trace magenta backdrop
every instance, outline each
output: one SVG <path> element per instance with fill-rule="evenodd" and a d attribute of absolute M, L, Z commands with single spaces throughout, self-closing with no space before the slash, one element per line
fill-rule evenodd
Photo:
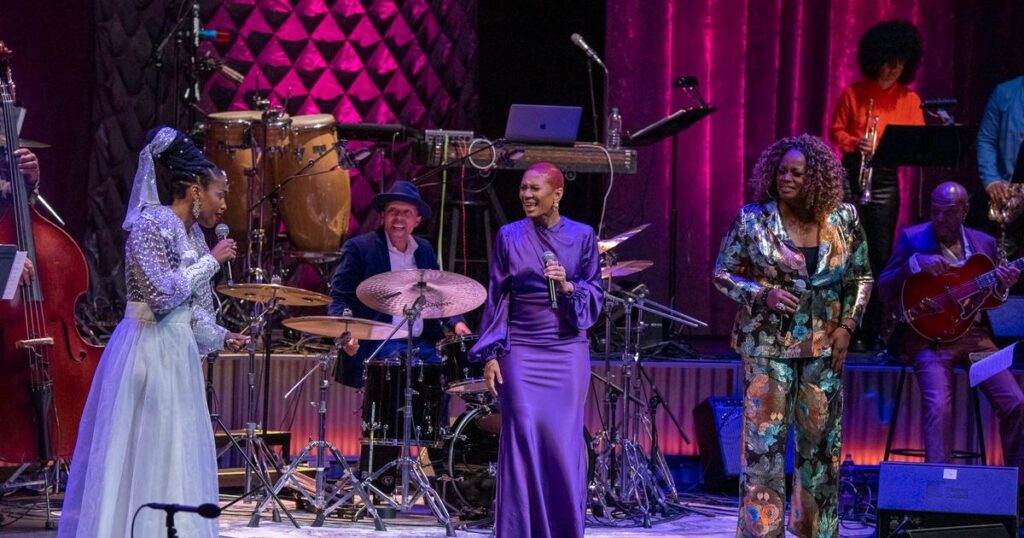
<path fill-rule="evenodd" d="M 745 198 L 744 181 L 759 153 L 776 138 L 806 132 L 822 136 L 841 88 L 858 79 L 855 44 L 865 29 L 886 18 L 907 18 L 921 27 L 926 55 L 913 87 L 925 98 L 956 97 L 961 101 L 960 119 L 975 124 L 989 92 L 997 82 L 1015 76 L 1024 64 L 1020 35 L 1024 29 L 1022 4 L 1010 1 L 958 2 L 951 0 L 840 0 L 812 2 L 789 0 L 608 0 L 606 52 L 611 77 L 609 102 L 622 108 L 626 128 L 635 130 L 678 109 L 692 106 L 692 102 L 670 85 L 678 75 L 698 75 L 704 98 L 720 110 L 680 136 L 678 175 L 679 236 L 677 302 L 680 310 L 710 322 L 712 334 L 728 334 L 736 307 L 711 287 L 709 276 L 721 239 Z M 665 245 L 668 238 L 671 142 L 665 141 L 640 150 L 638 175 L 618 178 L 609 203 L 609 231 L 613 233 L 649 221 L 645 241 L 624 244 L 621 251 L 625 258 L 651 258 L 657 263 L 644 278 L 662 299 L 667 292 L 668 248 L 651 249 L 650 245 Z M 921 188 L 917 181 L 904 182 L 901 222 L 908 222 Z M 976 181 L 972 173 L 964 182 Z"/>

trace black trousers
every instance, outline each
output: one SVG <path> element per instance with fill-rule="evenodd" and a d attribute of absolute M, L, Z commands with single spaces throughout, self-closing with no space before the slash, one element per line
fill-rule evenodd
<path fill-rule="evenodd" d="M 855 202 L 868 245 L 869 261 L 873 277 L 877 280 L 892 254 L 895 233 L 900 207 L 900 197 L 897 168 L 874 168 L 872 175 L 871 202 L 861 205 L 859 179 L 860 153 L 848 153 L 843 156 L 843 165 L 847 172 L 848 180 L 845 191 L 848 202 Z M 880 301 L 875 287 L 857 336 L 873 348 L 875 335 L 879 335 L 883 324 L 882 319 L 884 308 Z"/>

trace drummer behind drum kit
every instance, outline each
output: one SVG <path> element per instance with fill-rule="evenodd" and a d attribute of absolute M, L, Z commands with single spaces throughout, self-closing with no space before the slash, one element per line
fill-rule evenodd
<path fill-rule="evenodd" d="M 473 476 L 466 485 L 456 485 L 442 494 L 434 490 L 419 460 L 412 457 L 410 448 L 448 448 L 448 466 L 465 473 L 464 461 L 477 455 L 453 453 L 455 441 L 462 447 L 466 438 L 457 436 L 475 432 L 479 424 L 497 434 L 495 420 L 483 420 L 493 412 L 488 406 L 471 411 L 467 419 L 455 425 L 456 436 L 450 436 L 441 396 L 443 391 L 469 398 L 486 391 L 480 365 L 468 362 L 468 351 L 476 337 L 472 335 L 447 337 L 437 345 L 443 364 L 425 364 L 415 359 L 409 334 L 417 320 L 453 317 L 481 306 L 487 293 L 479 283 L 467 277 L 443 271 L 414 269 L 380 274 L 363 281 L 356 290 L 359 300 L 376 311 L 405 318 L 398 326 L 351 317 L 309 316 L 284 319 L 284 326 L 305 333 L 334 339 L 334 348 L 316 357 L 318 364 L 304 375 L 284 397 L 289 398 L 305 381 L 319 371 L 319 401 L 312 402 L 318 411 L 318 435 L 297 455 L 257 505 L 249 524 L 257 527 L 261 512 L 273 503 L 284 511 L 277 496 L 285 487 L 293 487 L 316 512 L 313 526 L 321 526 L 328 515 L 358 498 L 380 531 L 386 528 L 368 494 L 372 493 L 398 511 L 410 511 L 421 498 L 450 536 L 456 535 L 446 504 L 462 512 L 491 502 L 488 496 L 470 488 L 481 488 L 479 477 Z M 349 468 L 342 453 L 325 438 L 327 399 L 334 359 L 351 338 L 382 342 L 366 362 L 366 383 L 362 413 L 362 444 L 370 446 L 401 446 L 401 456 L 361 478 Z M 217 290 L 227 296 L 268 306 L 262 313 L 267 317 L 280 305 L 324 306 L 330 302 L 329 296 L 276 284 L 220 285 Z M 394 499 L 375 485 L 380 476 L 394 470 L 401 474 L 401 485 Z M 406 353 L 397 359 L 376 357 L 378 351 L 391 339 L 406 339 Z M 315 487 L 309 492 L 297 473 L 315 451 Z M 267 483 L 269 474 L 251 449 L 245 452 L 246 463 L 255 469 L 261 482 Z M 326 477 L 328 455 L 342 467 L 343 475 L 329 489 Z M 250 435 L 255 431 L 254 366 L 250 363 L 250 422 L 246 427 Z M 255 346 L 250 345 L 250 358 L 255 356 Z M 249 438 L 250 446 L 259 442 Z"/>

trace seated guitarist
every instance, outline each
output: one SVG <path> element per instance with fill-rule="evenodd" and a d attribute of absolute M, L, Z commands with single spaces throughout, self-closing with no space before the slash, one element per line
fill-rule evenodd
<path fill-rule="evenodd" d="M 899 309 L 903 284 L 910 275 L 922 272 L 937 276 L 962 263 L 974 254 L 983 254 L 996 260 L 996 242 L 994 238 L 980 231 L 962 226 L 968 211 L 968 195 L 963 186 L 953 181 L 939 184 L 931 194 L 931 221 L 903 229 L 899 235 L 893 254 L 878 281 L 879 295 L 887 307 Z M 912 361 L 922 393 L 923 417 L 923 434 L 927 463 L 942 463 L 951 461 L 953 432 L 952 409 L 954 381 L 953 370 L 956 365 L 968 366 L 970 352 L 997 351 L 987 320 L 979 313 L 972 325 L 962 337 L 947 343 L 930 342 L 909 328 L 905 331 L 905 352 Z M 1000 421 L 1000 429 L 1005 465 L 1024 469 L 1024 394 L 1011 372 L 1004 370 L 982 382 L 981 387 Z M 1007 264 L 995 269 L 1001 290 L 1009 289 L 1019 278 L 1020 271 Z"/>

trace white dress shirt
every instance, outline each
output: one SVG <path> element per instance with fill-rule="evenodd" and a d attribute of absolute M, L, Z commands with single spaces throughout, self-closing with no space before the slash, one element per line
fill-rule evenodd
<path fill-rule="evenodd" d="M 407 247 L 405 252 L 400 251 L 392 243 L 389 237 L 385 234 L 388 250 L 391 268 L 392 271 L 417 269 L 414 253 L 418 247 L 418 244 L 414 238 L 410 236 L 407 243 Z M 423 322 L 422 318 L 417 318 L 413 325 L 413 332 L 412 336 L 417 337 L 421 335 L 423 330 Z M 404 316 L 393 316 L 393 324 L 397 324 L 402 323 L 404 328 Z"/>

